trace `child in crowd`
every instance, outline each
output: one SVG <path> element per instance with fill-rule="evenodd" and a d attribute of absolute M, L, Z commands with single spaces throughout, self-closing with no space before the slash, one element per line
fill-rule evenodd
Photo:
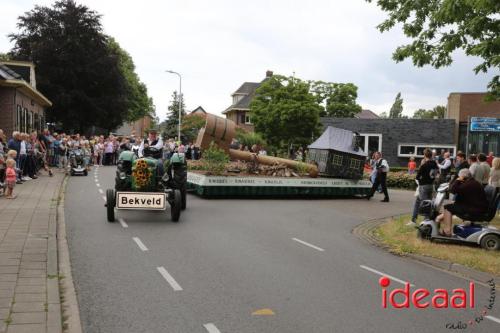
<path fill-rule="evenodd" d="M 7 153 L 7 159 L 12 159 L 15 161 L 16 161 L 17 155 L 17 151 L 15 150 L 9 150 Z M 16 173 L 17 179 L 17 183 L 22 183 L 21 176 L 21 170 L 16 167 L 16 165 L 15 164 L 14 169 Z"/>
<path fill-rule="evenodd" d="M 5 161 L 3 155 L 0 155 L 0 190 L 2 195 L 3 195 L 5 187 Z"/>
<path fill-rule="evenodd" d="M 6 193 L 5 197 L 8 199 L 13 199 L 17 196 L 13 195 L 13 190 L 16 184 L 16 179 L 17 179 L 15 166 L 16 164 L 15 160 L 11 158 L 8 158 L 6 162 L 6 177 L 5 175 L 6 181 Z"/>
<path fill-rule="evenodd" d="M 410 174 L 414 174 L 416 170 L 416 166 L 415 157 L 411 156 L 413 157 L 410 157 L 410 160 L 408 164 L 408 173 Z"/>

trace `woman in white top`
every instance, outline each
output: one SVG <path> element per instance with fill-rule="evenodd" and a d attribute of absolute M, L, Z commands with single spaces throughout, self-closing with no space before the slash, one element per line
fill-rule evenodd
<path fill-rule="evenodd" d="M 488 185 L 496 187 L 500 187 L 500 157 L 495 157 L 492 162 L 492 166 L 490 171 L 490 175 Z"/>

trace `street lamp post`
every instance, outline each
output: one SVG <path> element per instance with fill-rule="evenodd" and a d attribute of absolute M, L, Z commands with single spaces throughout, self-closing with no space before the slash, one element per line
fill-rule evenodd
<path fill-rule="evenodd" d="M 182 77 L 180 73 L 170 70 L 166 70 L 166 72 L 177 75 L 179 78 L 179 90 L 178 103 L 179 107 L 178 122 L 178 140 L 181 141 L 181 121 L 182 101 Z"/>

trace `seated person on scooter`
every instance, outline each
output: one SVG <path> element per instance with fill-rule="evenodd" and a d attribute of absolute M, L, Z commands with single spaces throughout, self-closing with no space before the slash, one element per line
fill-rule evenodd
<path fill-rule="evenodd" d="M 456 201 L 450 204 L 444 205 L 444 213 L 439 215 L 436 220 L 436 222 L 440 223 L 440 235 L 450 237 L 452 236 L 452 215 L 459 215 L 468 214 L 473 216 L 482 214 L 488 210 L 488 204 L 485 192 L 483 186 L 472 177 L 469 169 L 463 169 L 459 171 L 458 178 L 454 180 L 450 187 L 450 193 L 456 194 Z"/>

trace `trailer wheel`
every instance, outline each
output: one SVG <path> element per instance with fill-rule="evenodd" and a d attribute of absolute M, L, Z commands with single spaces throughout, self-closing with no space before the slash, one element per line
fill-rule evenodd
<path fill-rule="evenodd" d="M 481 247 L 487 250 L 495 251 L 496 250 L 500 250 L 500 237 L 494 234 L 487 234 L 482 238 L 480 243 Z"/>
<path fill-rule="evenodd" d="M 173 222 L 178 222 L 180 217 L 181 211 L 182 202 L 181 193 L 178 189 L 175 189 L 173 193 L 173 198 L 171 202 L 171 218 Z"/>
<path fill-rule="evenodd" d="M 113 223 L 111 222 L 115 222 L 115 209 L 116 201 L 115 190 L 113 189 L 107 189 L 106 194 L 106 201 L 107 217 L 107 221 Z"/>

